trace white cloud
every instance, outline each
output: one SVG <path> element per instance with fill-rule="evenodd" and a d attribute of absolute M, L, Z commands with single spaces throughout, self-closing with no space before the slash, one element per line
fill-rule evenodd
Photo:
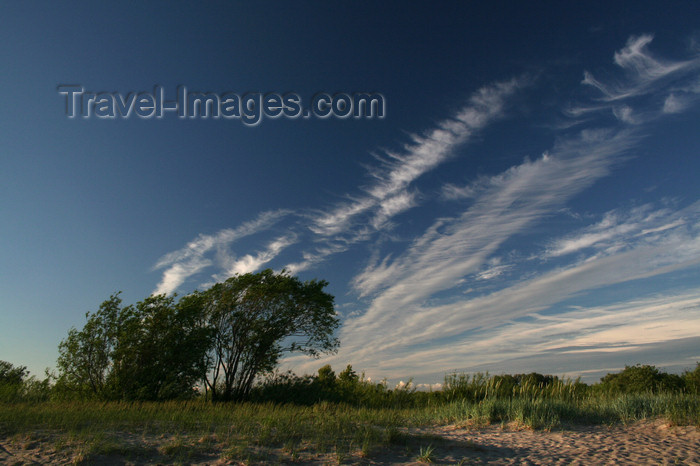
<path fill-rule="evenodd" d="M 380 227 L 394 215 L 416 204 L 405 202 L 412 196 L 405 191 L 416 179 L 433 169 L 452 156 L 454 149 L 467 142 L 472 135 L 503 114 L 508 98 L 527 82 L 523 79 L 513 79 L 509 81 L 498 83 L 482 88 L 471 97 L 467 105 L 423 135 L 411 135 L 411 144 L 406 144 L 401 152 L 384 152 L 387 159 L 382 166 L 374 169 L 369 174 L 377 180 L 364 190 L 366 195 L 335 207 L 331 211 L 316 216 L 309 228 L 318 235 L 331 236 L 346 232 L 352 226 L 352 220 L 359 215 L 369 213 L 370 223 L 376 227 Z"/>
<path fill-rule="evenodd" d="M 629 132 L 612 133 L 599 131 L 583 131 L 578 138 L 560 142 L 548 156 L 533 162 L 527 161 L 496 176 L 480 179 L 468 189 L 476 195 L 471 207 L 458 218 L 439 220 L 440 234 L 436 225 L 416 241 L 405 255 L 391 263 L 384 261 L 381 265 L 369 267 L 354 280 L 357 290 L 363 295 L 388 286 L 388 291 L 374 302 L 388 300 L 389 295 L 400 296 L 401 305 L 408 300 L 424 299 L 432 293 L 452 287 L 465 274 L 477 272 L 489 255 L 507 239 L 554 209 L 559 207 L 569 198 L 608 173 L 609 167 L 637 139 Z M 368 315 L 384 312 L 369 310 Z M 399 303 L 387 303 L 388 308 Z"/>
<path fill-rule="evenodd" d="M 549 248 L 543 257 L 556 257 L 577 252 L 591 248 L 600 251 L 617 251 L 629 246 L 631 240 L 636 237 L 662 232 L 684 225 L 685 221 L 681 218 L 677 218 L 681 213 L 676 214 L 670 217 L 667 210 L 652 211 L 652 206 L 648 204 L 633 209 L 629 212 L 613 211 L 606 213 L 601 221 L 580 231 L 559 239 Z"/>
<path fill-rule="evenodd" d="M 215 277 L 219 282 L 237 274 L 244 274 L 256 271 L 276 257 L 283 250 L 296 242 L 296 235 L 289 235 L 278 238 L 270 243 L 265 250 L 259 252 L 255 255 L 247 254 L 240 258 L 233 261 L 227 268 L 226 276 L 219 275 Z"/>
<path fill-rule="evenodd" d="M 583 104 L 565 109 L 565 115 L 575 118 L 603 111 L 612 111 L 613 115 L 621 122 L 634 125 L 639 125 L 657 117 L 659 113 L 665 114 L 682 112 L 697 99 L 698 89 L 697 71 L 700 67 L 700 57 L 696 56 L 684 61 L 669 61 L 656 58 L 646 49 L 653 39 L 653 35 L 642 35 L 638 37 L 631 37 L 624 48 L 614 54 L 614 62 L 626 72 L 626 79 L 605 83 L 596 79 L 592 73 L 585 71 L 582 83 L 598 89 L 603 95 L 602 102 Z M 658 109 L 658 94 L 667 95 L 661 110 Z M 640 100 L 644 96 L 649 98 Z"/>
<path fill-rule="evenodd" d="M 213 261 L 199 257 L 192 257 L 186 261 L 179 263 L 175 263 L 168 267 L 163 273 L 161 280 L 154 291 L 153 295 L 164 294 L 170 294 L 176 290 L 187 278 L 200 272 L 211 265 Z"/>
<path fill-rule="evenodd" d="M 466 105 L 456 112 L 453 116 L 438 123 L 436 127 L 422 135 L 410 135 L 411 142 L 405 145 L 401 151 L 384 151 L 381 166 L 368 168 L 369 174 L 375 181 L 370 185 L 363 188 L 363 193 L 335 206 L 328 211 L 313 216 L 305 227 L 317 236 L 316 242 L 324 245 L 303 252 L 303 260 L 287 264 L 285 268 L 293 273 L 303 271 L 325 260 L 328 256 L 348 250 L 353 244 L 370 239 L 377 232 L 393 226 L 391 221 L 394 217 L 418 205 L 418 192 L 409 190 L 413 182 L 451 157 L 455 149 L 468 141 L 472 135 L 503 115 L 508 99 L 519 89 L 529 83 L 525 78 L 513 79 L 481 88 L 473 94 Z"/>
<path fill-rule="evenodd" d="M 487 266 L 476 274 L 476 280 L 489 280 L 498 277 L 502 275 L 513 268 L 513 264 L 503 264 L 501 258 L 496 257 L 489 260 L 485 266 Z"/>
<path fill-rule="evenodd" d="M 685 110 L 691 103 L 691 98 L 672 93 L 665 99 L 662 112 L 671 114 L 675 113 L 679 113 Z"/>
<path fill-rule="evenodd" d="M 605 84 L 599 81 L 589 72 L 585 72 L 583 83 L 597 88 L 604 94 L 607 101 L 615 101 L 649 93 L 653 90 L 655 85 L 668 76 L 695 69 L 700 65 L 700 61 L 697 57 L 690 60 L 674 62 L 658 60 L 645 48 L 653 39 L 653 35 L 642 35 L 638 37 L 631 37 L 624 48 L 614 54 L 614 62 L 629 73 L 629 80 L 623 84 Z"/>
<path fill-rule="evenodd" d="M 614 54 L 614 62 L 621 67 L 634 72 L 638 79 L 646 82 L 658 79 L 685 66 L 684 62 L 674 63 L 665 63 L 653 58 L 645 48 L 653 39 L 653 35 L 644 34 L 637 37 L 630 37 L 625 47 Z"/>
<path fill-rule="evenodd" d="M 621 164 L 642 138 L 647 124 L 658 117 L 659 96 L 677 96 L 663 104 L 666 113 L 682 110 L 681 100 L 690 87 L 676 80 L 672 91 L 664 79 L 697 68 L 699 61 L 668 62 L 652 57 L 646 49 L 652 36 L 631 37 L 625 48 L 614 55 L 615 63 L 628 73 L 626 81 L 608 84 L 585 72 L 584 83 L 602 91 L 602 102 L 573 109 L 574 116 L 591 115 L 605 109 L 630 126 L 611 124 L 614 129 L 589 129 L 575 133 L 567 130 L 540 159 L 527 160 L 496 175 L 482 176 L 464 185 L 446 184 L 442 189 L 442 200 L 470 199 L 453 215 L 437 219 L 402 252 L 375 256 L 352 281 L 353 289 L 368 302 L 368 308 L 351 312 L 340 332 L 341 353 L 323 361 L 368 368 L 378 375 L 391 377 L 432 372 L 525 355 L 586 352 L 591 348 L 615 353 L 667 340 L 697 336 L 700 297 L 695 290 L 608 305 L 570 310 L 561 303 L 603 287 L 689 269 L 700 264 L 700 202 L 679 210 L 672 207 L 656 208 L 652 205 L 610 211 L 596 223 L 554 238 L 533 257 L 541 259 L 541 268 L 517 275 L 519 264 L 505 262 L 504 244 L 566 209 L 566 203 Z M 271 261 L 306 233 L 314 244 L 301 251 L 301 258 L 285 267 L 296 274 L 390 227 L 398 215 L 420 204 L 416 180 L 454 155 L 455 149 L 469 141 L 473 135 L 503 115 L 509 98 L 524 84 L 520 79 L 485 87 L 473 95 L 466 106 L 396 152 L 386 151 L 383 165 L 369 169 L 374 181 L 355 197 L 307 217 L 258 253 L 233 258 L 226 246 L 238 237 L 268 228 L 277 219 L 259 219 L 249 227 L 202 236 L 183 249 L 165 256 L 156 266 L 165 269 L 159 289 L 171 289 L 217 260 L 227 274 L 250 272 Z M 635 107 L 626 98 L 652 95 L 657 113 Z M 302 358 L 288 359 L 305 368 Z"/>
<path fill-rule="evenodd" d="M 494 364 L 510 359 L 532 357 L 547 357 L 553 354 L 596 352 L 628 352 L 644 345 L 700 336 L 700 294 L 696 291 L 675 295 L 665 295 L 595 307 L 585 307 L 551 316 L 532 314 L 530 321 L 516 321 L 482 330 L 478 338 L 458 338 L 448 346 L 431 348 L 407 362 L 417 368 L 422 367 L 425 372 L 432 372 L 435 363 L 454 368 Z"/>
<path fill-rule="evenodd" d="M 478 349 L 499 348 L 501 354 L 497 357 L 504 358 L 556 351 L 561 352 L 583 351 L 594 349 L 611 352 L 627 350 L 636 345 L 641 345 L 700 335 L 700 295 L 696 290 L 688 293 L 659 296 L 596 307 L 587 307 L 550 316 L 531 314 L 532 320 L 525 322 L 515 322 L 486 331 L 480 341 L 472 342 Z"/>
<path fill-rule="evenodd" d="M 416 194 L 404 191 L 386 199 L 381 204 L 378 212 L 377 212 L 372 220 L 372 225 L 375 229 L 379 230 L 393 217 L 417 205 Z"/>
<path fill-rule="evenodd" d="M 154 291 L 154 294 L 169 294 L 173 292 L 188 278 L 208 267 L 214 263 L 213 259 L 205 257 L 211 250 L 218 250 L 221 255 L 225 255 L 224 248 L 239 239 L 257 233 L 270 227 L 291 212 L 287 210 L 265 211 L 255 219 L 245 223 L 234 229 L 224 229 L 212 235 L 201 234 L 194 240 L 188 243 L 185 247 L 167 254 L 157 261 L 154 270 L 165 269 L 161 280 Z"/>
<path fill-rule="evenodd" d="M 353 217 L 368 210 L 377 204 L 372 198 L 364 198 L 336 207 L 332 212 L 317 216 L 309 227 L 313 232 L 319 235 L 328 236 L 338 234 L 342 232 L 346 229 L 348 224 Z"/>
<path fill-rule="evenodd" d="M 615 106 L 613 109 L 613 114 L 621 121 L 630 124 L 636 124 L 640 122 L 633 114 L 632 108 L 626 105 L 622 105 L 620 106 Z"/>
<path fill-rule="evenodd" d="M 347 320 L 340 336 L 343 346 L 339 355 L 330 360 L 350 361 L 389 377 L 434 373 L 436 368 L 463 367 L 488 360 L 495 361 L 559 349 L 532 338 L 565 328 L 542 322 L 561 318 L 538 315 L 566 300 L 605 286 L 652 277 L 700 265 L 700 201 L 678 211 L 670 208 L 655 209 L 650 205 L 608 212 L 600 222 L 556 240 L 542 253 L 542 257 L 559 257 L 586 250 L 590 254 L 570 264 L 533 276 L 526 277 L 503 289 L 475 297 L 467 296 L 443 303 L 431 300 L 435 294 L 464 284 L 464 276 L 472 273 L 477 281 L 481 272 L 496 274 L 501 263 L 489 257 L 505 239 L 517 234 L 607 173 L 610 165 L 636 141 L 633 133 L 583 133 L 579 138 L 562 142 L 543 159 L 524 163 L 500 175 L 478 181 L 473 204 L 462 216 L 452 219 L 441 219 L 410 247 L 403 255 L 374 262 L 355 278 L 354 285 L 363 296 L 375 294 L 366 313 Z M 564 314 L 571 323 L 559 343 L 605 347 L 609 351 L 630 351 L 637 345 L 697 335 L 699 306 L 681 297 L 672 296 L 661 299 L 671 309 L 683 311 L 676 314 L 659 314 L 661 307 L 635 302 L 618 304 L 620 308 L 631 307 L 629 313 L 605 317 L 615 306 Z M 660 328 L 653 338 L 635 337 L 630 343 L 621 341 L 628 331 L 640 336 L 650 325 Z M 516 341 L 523 343 L 498 348 L 513 335 L 521 335 Z M 626 324 L 615 331 L 609 318 Z M 536 320 L 531 324 L 518 321 L 529 316 Z M 640 316 L 634 325 L 630 315 Z M 584 320 L 597 312 L 599 317 Z"/>
<path fill-rule="evenodd" d="M 491 362 L 495 363 L 511 358 L 562 351 L 571 347 L 591 347 L 613 351 L 630 351 L 634 346 L 700 335 L 700 295 L 696 289 L 676 295 L 666 295 L 592 308 L 580 307 L 574 311 L 561 313 L 567 308 L 559 308 L 554 316 L 542 314 L 563 301 L 600 287 L 649 277 L 700 265 L 700 231 L 690 231 L 675 235 L 670 233 L 650 243 L 639 243 L 631 250 L 561 268 L 518 282 L 504 289 L 481 296 L 433 306 L 424 301 L 407 303 L 393 313 L 387 305 L 382 311 L 389 316 L 387 321 L 375 315 L 374 321 L 348 327 L 340 336 L 344 344 L 335 360 L 352 362 L 377 374 L 389 377 L 434 373 L 437 367 L 443 369 L 465 367 Z"/>
<path fill-rule="evenodd" d="M 442 188 L 442 198 L 446 200 L 452 200 L 469 199 L 475 197 L 476 191 L 473 186 L 469 185 L 463 186 L 458 186 L 451 183 L 446 183 Z"/>

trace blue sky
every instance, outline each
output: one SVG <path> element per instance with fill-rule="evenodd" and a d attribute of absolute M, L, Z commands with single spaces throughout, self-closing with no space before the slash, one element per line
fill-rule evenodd
<path fill-rule="evenodd" d="M 581 375 L 590 382 L 627 364 L 650 363 L 675 372 L 692 367 L 700 357 L 700 130 L 700 8 L 696 1 L 579 3 L 460 2 L 226 3 L 149 2 L 95 3 L 15 2 L 4 4 L 0 27 L 1 86 L 0 131 L 0 359 L 27 366 L 36 375 L 55 365 L 58 342 L 115 290 L 130 304 L 154 292 L 187 294 L 238 273 L 286 268 L 304 279 L 327 279 L 342 321 L 339 354 L 320 360 L 290 356 L 283 367 L 311 373 L 327 362 L 340 369 L 349 363 L 371 377 L 436 382 L 453 369 Z M 61 84 L 77 84 L 89 91 L 114 93 L 149 92 L 158 84 L 173 98 L 178 85 L 206 93 L 296 92 L 307 105 L 315 93 L 379 92 L 386 98 L 385 118 L 265 118 L 255 127 L 224 118 L 67 118 Z"/>

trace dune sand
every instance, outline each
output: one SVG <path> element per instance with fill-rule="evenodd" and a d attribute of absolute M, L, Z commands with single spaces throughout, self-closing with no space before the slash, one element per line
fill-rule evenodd
<path fill-rule="evenodd" d="M 466 429 L 453 426 L 435 428 L 428 434 L 436 434 L 445 440 L 433 443 L 435 453 L 433 461 L 437 463 L 466 464 L 568 464 L 590 465 L 623 464 L 700 464 L 700 432 L 695 426 L 671 426 L 665 421 L 645 421 L 623 426 L 571 426 L 549 432 L 519 428 L 515 425 L 482 427 L 477 429 Z"/>
<path fill-rule="evenodd" d="M 448 426 L 413 429 L 407 432 L 408 445 L 376 449 L 364 458 L 358 450 L 342 458 L 343 464 L 421 464 L 418 458 L 420 448 L 432 447 L 431 461 L 435 464 L 566 464 L 590 465 L 647 464 L 673 464 L 700 465 L 700 431 L 695 426 L 672 426 L 661 420 L 639 422 L 627 425 L 603 426 L 569 426 L 549 432 L 532 430 L 515 425 L 475 427 Z M 58 448 L 55 435 L 43 434 L 27 442 L 17 437 L 0 439 L 0 464 L 76 464 L 80 458 L 73 448 Z M 162 445 L 168 441 L 168 436 L 146 437 L 123 434 L 125 443 L 138 442 L 146 454 L 128 458 L 117 453 L 90 458 L 88 464 L 164 464 L 183 463 L 182 459 L 176 460 L 162 454 Z M 293 461 L 288 453 L 281 450 L 261 452 L 268 460 L 261 460 L 258 464 L 338 464 L 338 456 L 331 454 L 318 454 L 302 447 Z M 222 460 L 222 446 L 213 442 L 210 447 L 185 460 L 185 464 L 209 465 L 238 464 L 234 461 Z"/>

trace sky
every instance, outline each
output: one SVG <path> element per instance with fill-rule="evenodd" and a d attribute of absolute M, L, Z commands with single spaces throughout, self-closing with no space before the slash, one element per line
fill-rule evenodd
<path fill-rule="evenodd" d="M 339 370 L 349 364 L 370 378 L 435 383 L 452 371 L 536 372 L 595 380 L 637 362 L 679 373 L 700 361 L 700 79 L 700 4 L 694 1 L 542 2 L 227 2 L 24 2 L 4 2 L 0 25 L 0 301 L 0 359 L 28 367 L 35 376 L 55 367 L 59 342 L 116 290 L 128 304 L 154 293 L 185 295 L 240 273 L 285 269 L 303 279 L 327 279 L 341 322 L 339 352 L 318 360 L 290 354 L 280 368 L 310 374 L 326 363 Z M 155 118 L 146 99 L 140 114 L 115 109 L 160 89 L 171 103 L 181 90 L 254 99 L 264 95 L 298 96 L 300 110 L 310 109 L 315 96 L 381 95 L 383 112 L 342 118 L 342 105 L 331 115 L 264 114 L 252 123 L 243 118 L 196 114 L 182 119 L 174 110 Z M 75 116 L 67 115 L 72 97 L 67 88 L 101 95 L 102 108 L 76 93 Z"/>

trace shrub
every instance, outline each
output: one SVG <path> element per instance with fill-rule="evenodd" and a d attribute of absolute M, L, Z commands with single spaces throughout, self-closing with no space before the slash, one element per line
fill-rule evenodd
<path fill-rule="evenodd" d="M 605 391 L 611 393 L 641 393 L 645 392 L 656 393 L 679 391 L 683 390 L 683 380 L 680 376 L 659 371 L 655 366 L 649 365 L 637 365 L 633 366 L 626 366 L 624 370 L 618 373 L 609 373 L 601 379 L 601 388 Z"/>
<path fill-rule="evenodd" d="M 696 363 L 696 368 L 692 371 L 685 371 L 683 375 L 683 381 L 685 390 L 689 393 L 696 394 L 696 395 L 700 394 L 700 363 Z"/>

